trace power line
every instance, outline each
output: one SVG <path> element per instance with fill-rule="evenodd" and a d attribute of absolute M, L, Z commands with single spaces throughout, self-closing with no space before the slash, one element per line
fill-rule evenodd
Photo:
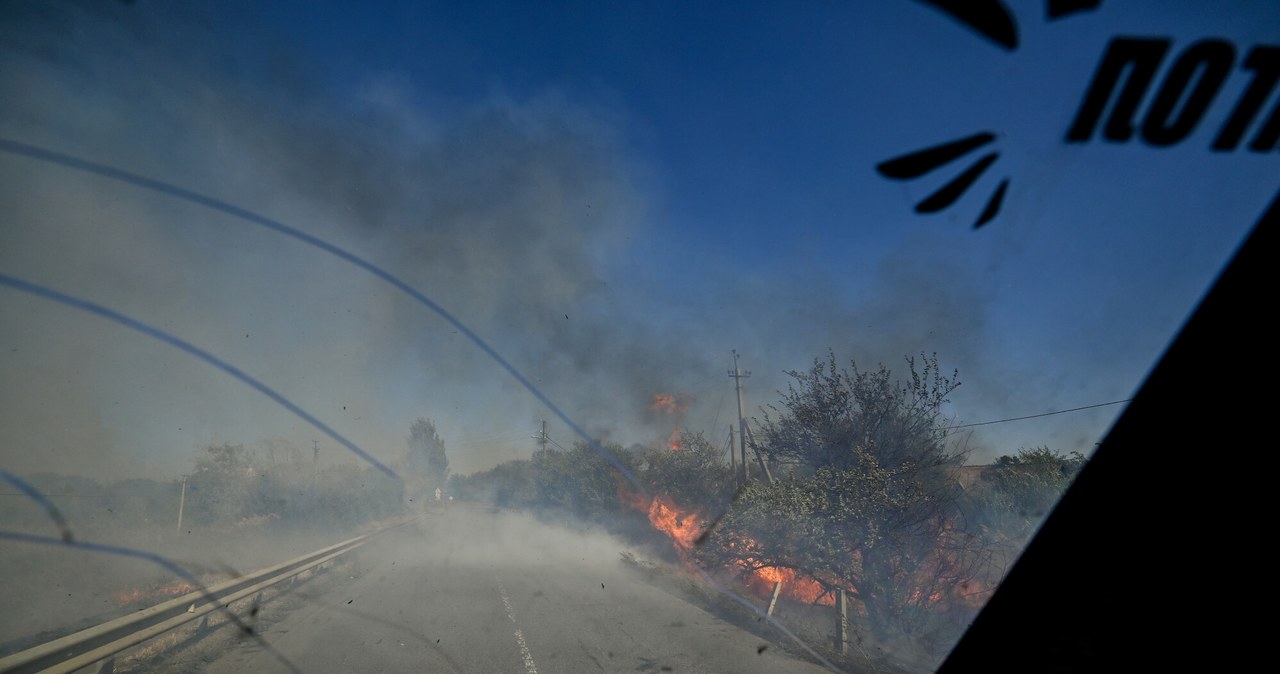
<path fill-rule="evenodd" d="M 1030 419 L 1072 412 L 1101 407 L 1129 402 L 1133 399 L 1120 400 L 1074 408 L 1032 415 L 968 424 L 953 426 L 946 429 L 948 431 L 965 428 L 988 425 Z"/>
<path fill-rule="evenodd" d="M 722 387 L 722 395 L 716 407 L 716 414 L 711 428 L 717 428 L 719 417 L 723 409 L 725 399 L 727 396 L 728 389 Z"/>
<path fill-rule="evenodd" d="M 702 385 L 718 377 L 718 374 L 711 370 L 718 368 L 716 364 L 721 356 L 717 353 L 715 356 L 705 355 L 707 356 L 692 357 L 691 360 L 696 360 L 703 369 L 702 371 L 686 370 L 686 374 L 678 379 L 685 385 L 674 387 L 678 390 L 685 390 Z M 700 372 L 708 372 L 703 377 Z M 701 377 L 696 380 L 692 377 Z"/>
<path fill-rule="evenodd" d="M 481 446 L 492 444 L 519 442 L 526 440 L 530 437 L 524 433 L 514 432 L 509 433 L 474 437 L 468 436 L 460 440 L 456 440 L 452 442 L 446 442 L 447 448 L 454 449 Z M 539 436 L 531 436 L 535 438 Z"/>
<path fill-rule="evenodd" d="M 47 497 L 70 498 L 109 498 L 122 496 L 118 494 L 103 494 L 99 495 L 87 494 L 54 494 L 46 493 L 42 495 Z M 28 494 L 16 492 L 0 492 L 0 496 L 25 496 L 29 498 Z M 128 495 L 135 497 L 142 497 L 140 496 Z"/>

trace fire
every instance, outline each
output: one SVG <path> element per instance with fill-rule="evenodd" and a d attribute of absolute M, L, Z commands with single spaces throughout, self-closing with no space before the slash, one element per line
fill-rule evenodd
<path fill-rule="evenodd" d="M 691 563 L 686 553 L 692 549 L 704 531 L 703 519 L 695 513 L 682 510 L 664 496 L 655 496 L 651 500 L 640 494 L 620 492 L 619 498 L 624 507 L 645 511 L 652 527 L 670 537 L 685 564 Z M 771 566 L 757 567 L 754 558 L 748 556 L 740 561 L 747 586 L 762 596 L 771 595 L 775 583 L 782 582 L 781 593 L 789 598 L 809 604 L 833 605 L 835 601 L 834 594 L 815 579 L 797 574 L 793 569 Z M 730 545 L 733 549 L 745 551 L 759 548 L 753 541 L 746 541 L 744 545 Z"/>
<path fill-rule="evenodd" d="M 912 593 L 908 601 L 913 604 L 917 604 L 926 599 L 923 589 L 916 588 Z M 942 592 L 933 592 L 927 596 L 927 603 L 931 604 L 935 604 L 942 600 Z"/>
<path fill-rule="evenodd" d="M 691 549 L 702 532 L 697 514 L 682 512 L 660 496 L 653 499 L 648 509 L 649 521 L 655 528 L 669 536 L 681 551 Z"/>
<path fill-rule="evenodd" d="M 762 546 L 755 540 L 746 537 L 726 544 L 737 559 L 730 566 L 742 579 L 747 588 L 761 597 L 770 597 L 776 584 L 781 583 L 780 594 L 798 602 L 811 605 L 831 606 L 835 604 L 837 591 L 844 584 L 833 578 L 825 578 L 826 583 L 786 567 L 761 565 Z M 705 533 L 706 520 L 697 513 L 681 509 L 665 496 L 648 497 L 620 486 L 618 497 L 623 507 L 645 512 L 652 526 L 669 537 L 686 566 L 694 563 L 689 553 Z M 923 585 L 915 589 L 907 601 L 914 604 L 942 605 L 947 601 L 973 608 L 981 608 L 994 590 L 974 578 L 944 590 L 927 590 Z M 858 596 L 856 588 L 844 586 L 851 598 Z"/>
<path fill-rule="evenodd" d="M 669 414 L 678 412 L 678 404 L 675 396 L 668 394 L 656 394 L 650 408 L 655 411 L 661 411 Z"/>
<path fill-rule="evenodd" d="M 759 593 L 766 595 L 771 594 L 775 584 L 781 582 L 782 586 L 781 590 L 782 594 L 792 599 L 808 604 L 835 605 L 834 595 L 815 579 L 798 575 L 794 570 L 782 567 L 767 566 L 752 570 L 746 578 L 747 585 Z M 744 560 L 743 566 L 750 569 L 753 559 Z"/>
<path fill-rule="evenodd" d="M 704 533 L 702 519 L 695 513 L 680 509 L 665 496 L 650 497 L 621 488 L 618 494 L 619 501 L 624 508 L 645 512 L 650 523 L 654 528 L 671 538 L 682 558 L 686 558 L 684 553 L 693 547 L 700 536 Z"/>
<path fill-rule="evenodd" d="M 650 407 L 651 411 L 674 415 L 675 419 L 674 427 L 667 439 L 667 447 L 674 451 L 682 450 L 681 435 L 681 426 L 685 415 L 692 401 L 692 396 L 686 392 L 678 394 L 656 394 Z"/>
<path fill-rule="evenodd" d="M 196 586 L 186 582 L 177 582 L 172 584 L 151 588 L 141 588 L 116 593 L 113 597 L 119 607 L 141 601 L 184 595 L 197 590 Z"/>

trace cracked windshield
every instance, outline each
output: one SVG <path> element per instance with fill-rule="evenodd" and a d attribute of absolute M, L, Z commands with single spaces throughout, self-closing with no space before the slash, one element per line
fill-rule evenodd
<path fill-rule="evenodd" d="M 0 646 L 0 671 L 173 672 L 934 672 L 943 665 L 1272 199 L 1280 124 L 1280 5 L 1270 2 L 1143 3 L 1076 0 L 821 2 L 420 2 L 7 0 L 0 11 Z"/>

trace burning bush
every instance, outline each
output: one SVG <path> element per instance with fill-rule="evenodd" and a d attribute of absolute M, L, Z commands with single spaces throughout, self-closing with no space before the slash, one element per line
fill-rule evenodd
<path fill-rule="evenodd" d="M 792 574 L 816 601 L 828 601 L 828 592 L 842 588 L 860 600 L 873 634 L 884 640 L 905 635 L 918 640 L 931 631 L 960 629 L 975 611 L 972 589 L 992 581 L 982 539 L 959 526 L 962 493 L 954 478 L 965 456 L 946 447 L 941 409 L 960 382 L 941 373 L 936 357 L 907 358 L 908 376 L 901 382 L 883 365 L 873 372 L 839 368 L 833 353 L 825 361 L 817 358 L 809 371 L 789 373 L 795 380 L 760 428 L 760 450 L 777 464 L 790 467 L 787 475 L 773 484 L 753 483 L 746 486 L 697 552 L 700 563 L 740 569 L 751 578 L 764 574 Z"/>
<path fill-rule="evenodd" d="M 968 616 L 971 602 L 955 601 L 975 587 L 984 562 L 980 540 L 955 528 L 945 499 L 925 491 L 909 472 L 868 466 L 859 469 L 821 468 L 808 478 L 790 478 L 773 484 L 751 483 L 697 549 L 697 561 L 706 566 L 740 570 L 750 586 L 782 580 L 789 596 L 811 603 L 831 604 L 835 591 L 842 588 L 861 601 L 874 635 L 884 640 L 899 635 L 915 635 L 944 626 L 935 619 L 959 610 Z"/>
<path fill-rule="evenodd" d="M 735 488 L 735 480 L 732 470 L 723 462 L 720 449 L 712 445 L 701 432 L 682 431 L 675 445 L 681 449 L 661 448 L 648 450 L 642 456 L 640 477 L 649 493 L 666 497 L 672 503 L 684 509 L 706 516 L 723 512 Z"/>

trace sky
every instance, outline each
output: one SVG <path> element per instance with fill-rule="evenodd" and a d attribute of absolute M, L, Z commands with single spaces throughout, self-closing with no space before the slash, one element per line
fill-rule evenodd
<path fill-rule="evenodd" d="M 973 464 L 1035 446 L 1089 454 L 1124 405 L 998 422 L 1129 399 L 1277 190 L 1277 152 L 1241 147 L 1222 153 L 1209 147 L 1254 78 L 1242 64 L 1252 47 L 1280 43 L 1280 5 L 1270 2 L 1111 2 L 1050 21 L 1045 2 L 1007 0 L 1018 43 L 1008 49 L 927 2 L 636 3 L 46 2 L 14 0 L 0 19 L 0 274 L 115 311 L 207 353 L 276 393 L 288 406 L 187 350 L 91 313 L 0 283 L 0 466 L 17 474 L 56 470 L 100 477 L 177 477 L 207 444 L 241 443 L 276 461 L 319 453 L 326 463 L 365 460 L 292 410 L 301 410 L 380 462 L 394 462 L 416 417 L 435 420 L 455 472 L 467 473 L 531 454 L 543 418 L 553 442 L 566 447 L 582 433 L 621 446 L 662 444 L 677 423 L 722 445 L 736 416 L 731 351 L 739 354 L 748 417 L 779 399 L 793 372 L 832 352 L 840 362 L 903 371 L 905 357 L 931 353 L 962 382 L 945 410 Z M 1136 116 L 1140 122 L 1180 53 L 1207 38 L 1234 46 L 1229 73 L 1196 126 L 1176 144 L 1064 140 L 1105 52 L 1116 36 L 1172 41 Z M 983 131 L 995 137 L 982 151 L 913 180 L 890 180 L 875 169 L 883 161 Z M 447 313 L 447 317 L 333 253 L 208 205 L 209 200 L 284 225 L 377 267 Z M 949 209 L 920 215 L 915 206 L 988 150 L 999 157 Z M 988 198 L 1009 180 L 997 217 L 974 230 Z M 682 419 L 652 406 L 661 393 L 689 401 Z M 1223 367 L 1244 367 L 1251 354 L 1223 354 Z M 112 179 L 103 166 L 154 182 Z M 67 156 L 92 163 L 95 172 L 67 165 Z"/>

